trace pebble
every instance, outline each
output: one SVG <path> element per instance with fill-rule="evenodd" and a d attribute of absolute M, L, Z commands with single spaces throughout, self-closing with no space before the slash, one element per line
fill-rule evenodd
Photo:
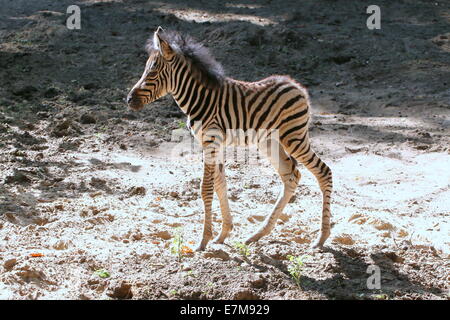
<path fill-rule="evenodd" d="M 85 114 L 81 115 L 79 122 L 82 124 L 95 124 L 97 121 L 95 117 L 87 113 L 83 113 Z"/>
<path fill-rule="evenodd" d="M 12 270 L 17 263 L 17 259 L 13 258 L 11 259 L 9 259 L 5 261 L 3 265 L 6 271 L 8 271 Z"/>
<path fill-rule="evenodd" d="M 114 282 L 109 285 L 109 290 L 107 293 L 108 296 L 112 298 L 121 299 L 131 299 L 133 296 L 133 292 L 131 289 L 131 284 L 130 284 L 125 281 L 119 282 L 121 283 Z"/>
<path fill-rule="evenodd" d="M 450 128 L 450 119 L 447 119 L 442 122 L 442 126 L 445 128 Z"/>
<path fill-rule="evenodd" d="M 215 258 L 223 260 L 221 261 L 226 261 L 230 260 L 230 255 L 223 250 L 219 249 L 210 252 L 206 252 L 204 255 L 205 258 Z"/>

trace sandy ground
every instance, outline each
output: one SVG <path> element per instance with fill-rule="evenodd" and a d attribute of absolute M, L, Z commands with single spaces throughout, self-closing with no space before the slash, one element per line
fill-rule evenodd
<path fill-rule="evenodd" d="M 378 1 L 382 14 L 382 30 L 366 29 L 366 1 L 347 1 L 345 6 L 333 1 L 221 1 L 193 1 L 189 7 L 179 1 L 76 1 L 82 12 L 82 30 L 69 30 L 65 27 L 66 9 L 73 1 L 1 1 L 0 26 L 0 286 L 0 299 L 449 299 L 450 132 L 450 3 L 446 1 Z M 158 25 L 183 31 L 203 40 L 225 67 L 230 77 L 251 81 L 276 73 L 291 75 L 309 88 L 314 106 L 311 133 L 314 147 L 334 171 L 333 232 L 324 250 L 314 252 L 308 247 L 319 231 L 321 196 L 313 176 L 302 168 L 302 182 L 272 234 L 248 247 L 248 255 L 235 247 L 261 224 L 277 197 L 282 183 L 267 161 L 228 161 L 226 168 L 235 229 L 225 245 L 210 245 L 204 253 L 190 253 L 202 233 L 202 204 L 199 193 L 202 164 L 199 152 L 190 152 L 190 137 L 184 147 L 170 140 L 173 135 L 188 135 L 182 114 L 169 96 L 137 113 L 125 109 L 124 96 L 141 75 L 146 56 L 142 46 Z M 290 276 L 288 255 L 304 256 L 299 285 Z M 367 288 L 368 266 L 377 265 L 381 272 L 381 289 Z M 215 233 L 220 230 L 220 210 L 217 202 L 213 202 Z M 178 239 L 183 241 L 184 254 L 180 257 L 170 251 Z"/>

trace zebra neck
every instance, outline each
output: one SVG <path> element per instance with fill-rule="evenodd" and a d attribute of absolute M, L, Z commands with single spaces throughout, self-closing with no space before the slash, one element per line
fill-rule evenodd
<path fill-rule="evenodd" d="M 190 117 L 198 118 L 198 114 L 206 108 L 210 107 L 212 95 L 216 96 L 218 92 L 216 94 L 217 89 L 208 88 L 204 85 L 196 78 L 191 75 L 192 74 L 187 74 L 184 79 L 180 79 L 179 83 L 176 83 L 175 88 L 172 93 L 172 95 L 178 105 L 182 110 L 186 114 Z"/>

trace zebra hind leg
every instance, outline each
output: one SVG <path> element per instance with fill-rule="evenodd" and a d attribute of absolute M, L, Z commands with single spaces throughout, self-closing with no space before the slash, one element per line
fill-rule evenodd
<path fill-rule="evenodd" d="M 268 157 L 272 165 L 274 166 L 281 178 L 283 183 L 283 189 L 274 207 L 272 212 L 263 223 L 262 227 L 255 233 L 245 241 L 246 245 L 257 241 L 264 236 L 269 234 L 275 226 L 277 221 L 283 210 L 293 195 L 301 177 L 300 173 L 296 167 L 297 163 L 294 159 L 287 155 L 281 146 L 278 141 L 272 140 L 268 144 L 264 143 L 260 145 L 260 151 Z"/>
<path fill-rule="evenodd" d="M 323 196 L 322 203 L 322 208 L 321 227 L 319 236 L 312 246 L 314 248 L 321 248 L 331 233 L 331 211 L 330 206 L 332 189 L 333 185 L 332 180 L 332 171 L 317 155 L 312 149 L 309 140 L 308 134 L 305 134 L 303 139 L 298 139 L 299 143 L 297 144 L 294 143 L 289 146 L 289 144 L 283 143 L 287 152 L 299 162 L 303 164 L 316 178 L 318 182 Z M 291 136 L 286 138 L 285 142 L 296 138 Z"/>

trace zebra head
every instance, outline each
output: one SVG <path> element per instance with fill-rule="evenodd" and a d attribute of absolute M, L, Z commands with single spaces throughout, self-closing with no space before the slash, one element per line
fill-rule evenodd
<path fill-rule="evenodd" d="M 169 43 L 162 38 L 161 34 L 163 31 L 161 27 L 158 27 L 154 34 L 153 39 L 147 45 L 147 49 L 149 56 L 143 73 L 139 81 L 134 86 L 129 93 L 127 97 L 127 103 L 130 108 L 134 110 L 141 110 L 146 105 L 164 96 L 169 93 L 170 75 L 170 62 L 175 54 Z"/>

